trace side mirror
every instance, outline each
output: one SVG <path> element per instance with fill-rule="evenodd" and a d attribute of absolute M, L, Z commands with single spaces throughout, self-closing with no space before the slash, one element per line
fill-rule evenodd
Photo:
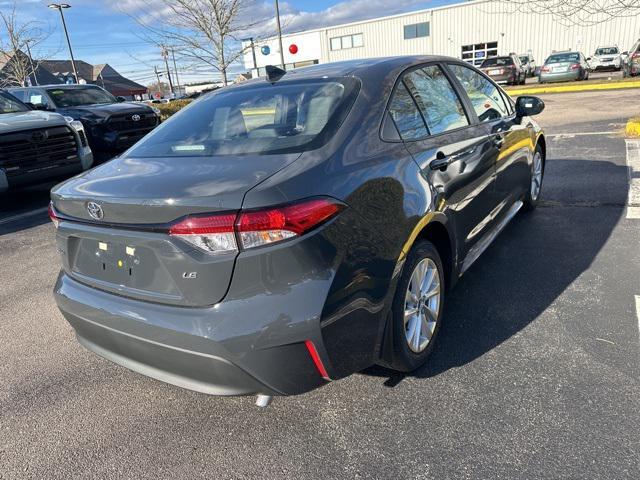
<path fill-rule="evenodd" d="M 544 102 L 540 98 L 533 96 L 521 96 L 516 98 L 516 113 L 518 117 L 532 116 L 536 115 L 540 113 L 544 110 L 545 106 Z"/>
<path fill-rule="evenodd" d="M 126 102 L 126 98 L 125 98 L 121 96 L 117 96 L 116 99 L 119 103 Z"/>
<path fill-rule="evenodd" d="M 31 110 L 36 110 L 36 106 L 33 103 L 29 102 L 24 102 L 25 105 Z"/>

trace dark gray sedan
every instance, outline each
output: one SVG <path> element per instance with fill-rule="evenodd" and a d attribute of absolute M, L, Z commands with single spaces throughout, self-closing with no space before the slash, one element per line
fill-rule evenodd
<path fill-rule="evenodd" d="M 519 210 L 533 210 L 540 197 L 546 150 L 545 136 L 531 117 L 545 106 L 535 96 L 512 99 L 485 75 L 466 63 L 447 57 L 399 57 L 320 65 L 290 72 L 268 67 L 269 76 L 203 96 L 159 127 L 122 156 L 54 188 L 50 210 L 63 266 L 55 287 L 56 302 L 84 346 L 107 359 L 154 378 L 197 391 L 219 395 L 260 394 L 264 396 L 301 394 L 376 363 L 407 372 L 424 364 L 433 348 L 443 319 L 446 294 Z"/>

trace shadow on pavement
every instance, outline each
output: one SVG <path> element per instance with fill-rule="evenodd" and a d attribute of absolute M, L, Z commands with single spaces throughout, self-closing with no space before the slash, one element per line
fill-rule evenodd
<path fill-rule="evenodd" d="M 49 191 L 56 184 L 54 182 L 38 185 L 20 189 L 10 190 L 0 194 L 0 236 L 13 233 L 44 224 L 48 221 L 47 213 L 43 211 L 29 216 L 30 212 L 45 209 L 49 202 Z"/>
<path fill-rule="evenodd" d="M 626 198 L 627 182 L 627 168 L 609 162 L 576 160 L 552 160 L 547 172 L 576 172 L 582 180 L 591 179 L 589 185 L 564 176 L 553 177 L 544 187 L 542 200 L 551 200 L 546 207 L 544 203 L 534 213 L 520 213 L 462 278 L 446 300 L 445 315 L 436 346 L 427 364 L 407 375 L 418 378 L 428 378 L 469 363 L 480 357 L 522 330 L 537 319 L 576 278 L 589 268 L 624 213 L 625 204 L 618 199 Z M 360 372 L 366 375 L 387 377 L 386 386 L 394 388 L 405 376 L 378 366 Z M 612 176 L 625 179 L 613 188 L 610 182 Z M 605 191 L 598 191 L 599 187 L 607 187 Z M 597 202 L 588 202 L 595 197 Z"/>

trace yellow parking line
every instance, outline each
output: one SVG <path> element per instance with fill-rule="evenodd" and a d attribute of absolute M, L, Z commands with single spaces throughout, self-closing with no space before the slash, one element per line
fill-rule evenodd
<path fill-rule="evenodd" d="M 625 130 L 625 134 L 630 137 L 640 137 L 640 117 L 634 118 L 628 120 L 626 124 Z"/>
<path fill-rule="evenodd" d="M 632 88 L 640 88 L 640 80 L 638 81 L 618 82 L 614 82 L 598 84 L 563 85 L 557 86 L 544 86 L 516 89 L 507 89 L 506 91 L 511 95 L 539 94 L 546 93 L 561 93 L 585 91 L 610 90 Z"/>

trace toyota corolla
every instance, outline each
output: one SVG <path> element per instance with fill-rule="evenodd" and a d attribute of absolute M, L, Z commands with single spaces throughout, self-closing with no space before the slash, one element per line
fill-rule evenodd
<path fill-rule="evenodd" d="M 204 96 L 171 118 L 118 158 L 55 187 L 50 208 L 63 267 L 55 286 L 56 302 L 84 347 L 129 369 L 178 386 L 214 395 L 292 395 L 309 391 L 377 363 L 401 371 L 414 371 L 428 360 L 443 321 L 446 294 L 519 210 L 534 210 L 540 197 L 546 154 L 544 134 L 532 118 L 545 107 L 537 97 L 519 97 L 515 102 L 487 76 L 463 61 L 445 57 L 398 57 L 320 65 L 289 72 L 270 67 L 266 76 Z"/>

